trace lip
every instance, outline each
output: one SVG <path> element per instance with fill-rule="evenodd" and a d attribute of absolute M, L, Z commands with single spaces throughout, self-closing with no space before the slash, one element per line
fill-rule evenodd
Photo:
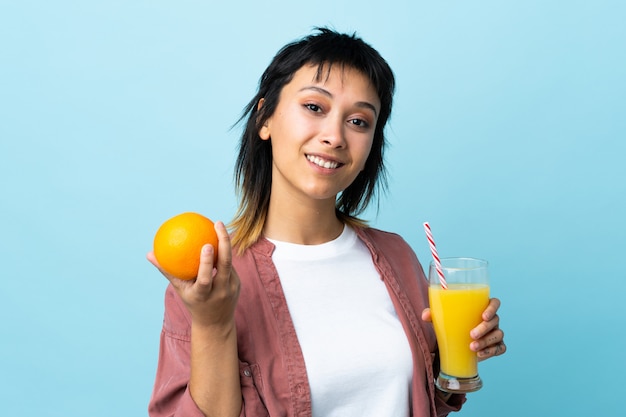
<path fill-rule="evenodd" d="M 305 156 L 308 162 L 318 168 L 331 171 L 336 170 L 346 164 L 337 159 L 327 155 L 307 153 Z"/>

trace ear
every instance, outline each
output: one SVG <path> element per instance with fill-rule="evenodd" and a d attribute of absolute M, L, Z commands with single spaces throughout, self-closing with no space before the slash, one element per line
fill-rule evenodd
<path fill-rule="evenodd" d="M 266 120 L 261 128 L 260 128 L 258 133 L 260 138 L 263 140 L 270 140 L 269 120 Z M 263 98 L 261 98 L 258 103 L 257 108 L 257 112 L 260 110 L 266 100 Z"/>
<path fill-rule="evenodd" d="M 271 136 L 270 137 L 270 132 L 268 122 L 267 120 L 264 125 L 259 129 L 259 137 L 263 140 L 269 140 Z"/>

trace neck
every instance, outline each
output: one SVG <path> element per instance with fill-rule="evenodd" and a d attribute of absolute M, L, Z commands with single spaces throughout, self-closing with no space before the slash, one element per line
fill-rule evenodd
<path fill-rule="evenodd" d="M 336 238 L 342 233 L 344 224 L 336 217 L 334 200 L 305 205 L 301 204 L 286 204 L 270 200 L 269 210 L 263 233 L 265 237 L 276 240 L 299 244 L 310 245 L 325 243 Z"/>

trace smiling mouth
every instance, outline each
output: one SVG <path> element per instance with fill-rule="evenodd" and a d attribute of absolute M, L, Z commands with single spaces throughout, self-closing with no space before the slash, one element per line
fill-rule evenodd
<path fill-rule="evenodd" d="M 308 160 L 318 166 L 323 168 L 330 169 L 334 169 L 343 164 L 341 164 L 335 161 L 326 160 L 317 156 L 307 155 L 306 156 L 307 160 Z"/>

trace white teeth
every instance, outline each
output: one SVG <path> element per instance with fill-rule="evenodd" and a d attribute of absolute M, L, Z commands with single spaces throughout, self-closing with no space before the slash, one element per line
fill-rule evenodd
<path fill-rule="evenodd" d="M 321 167 L 328 169 L 334 169 L 338 167 L 339 163 L 325 160 L 316 156 L 307 155 L 307 159 L 311 162 Z"/>

